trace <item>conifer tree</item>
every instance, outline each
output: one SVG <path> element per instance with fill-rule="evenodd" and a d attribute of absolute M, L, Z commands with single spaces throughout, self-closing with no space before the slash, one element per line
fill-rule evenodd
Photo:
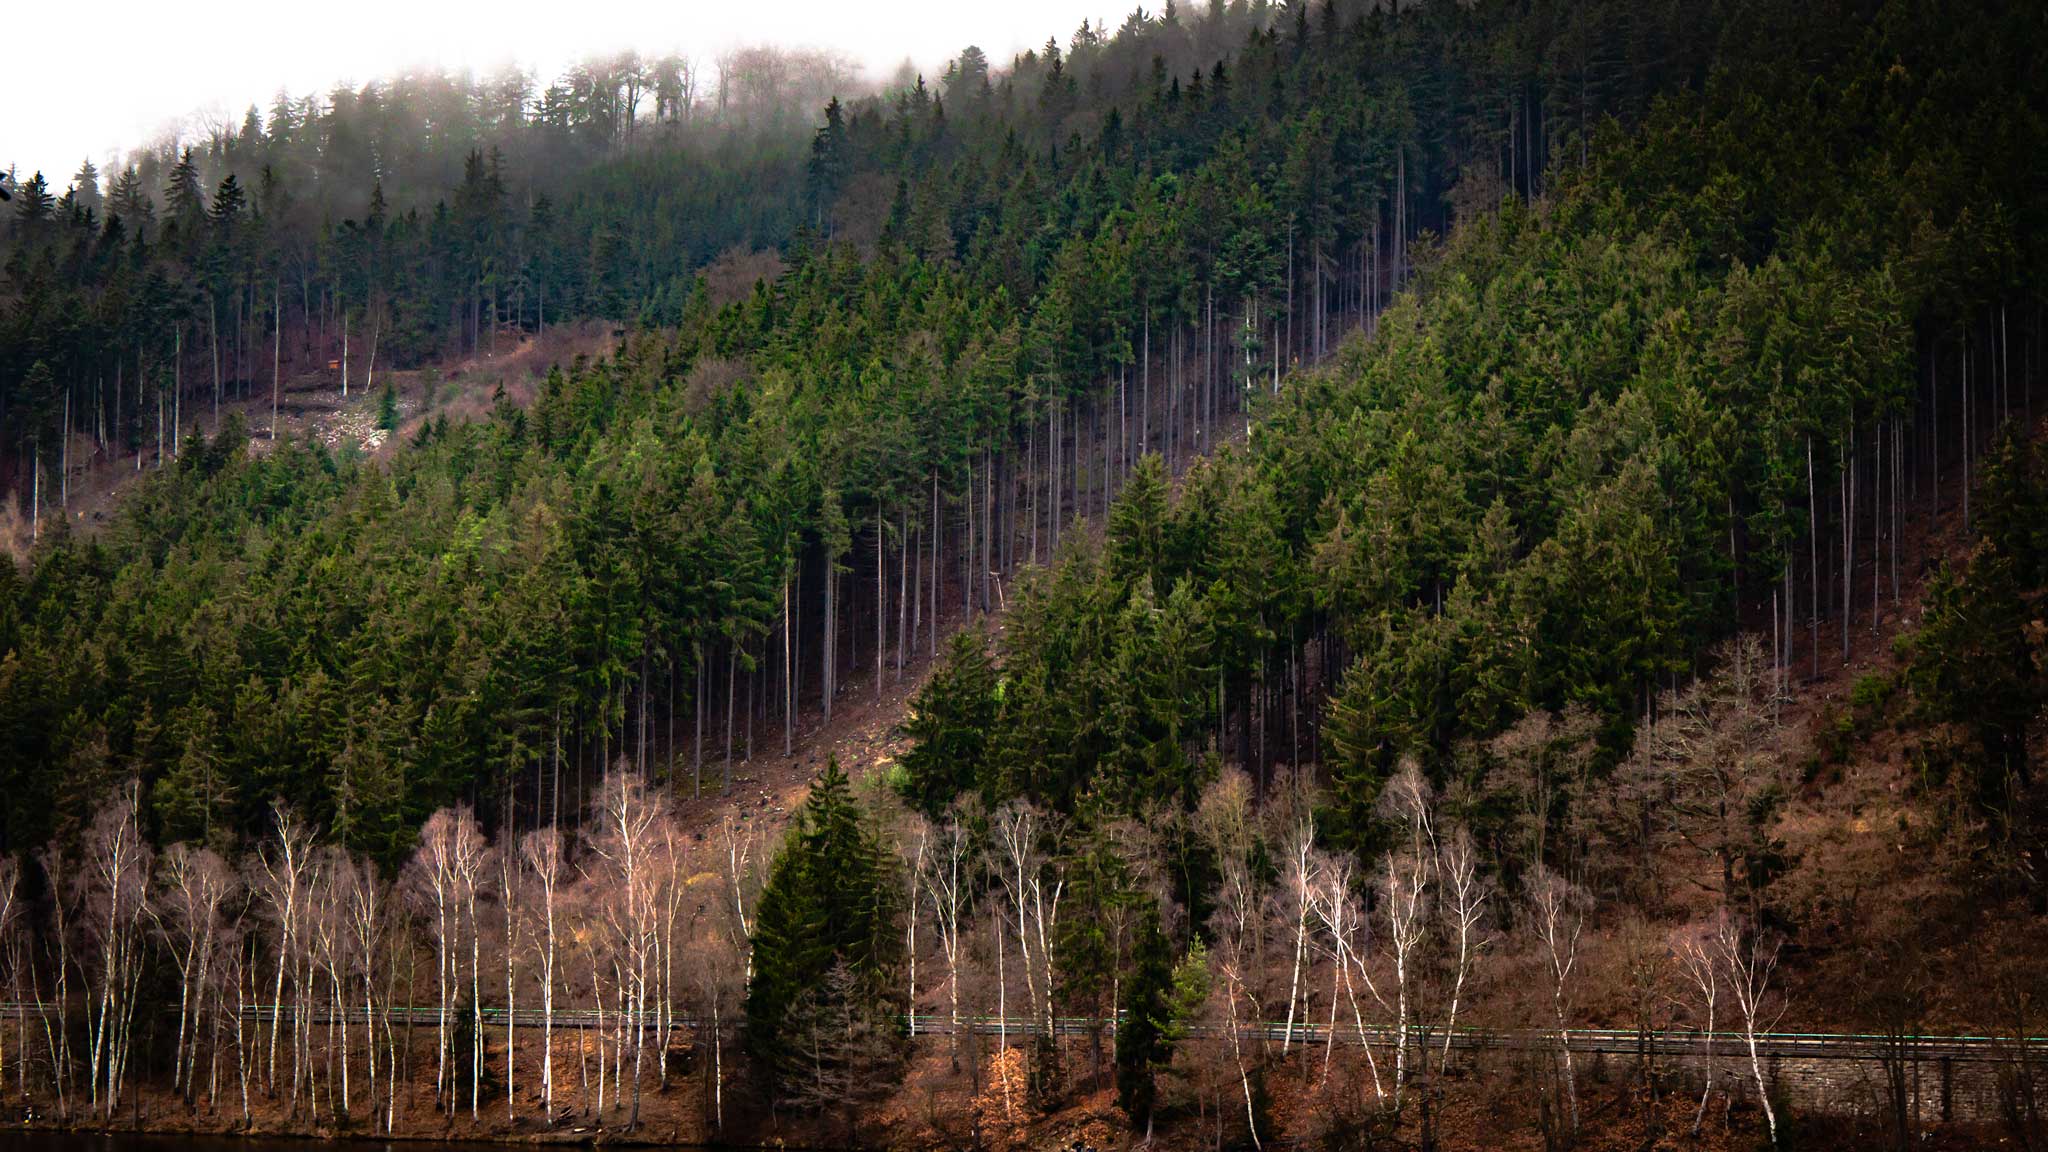
<path fill-rule="evenodd" d="M 765 1074 L 784 1088 L 821 1058 L 815 1043 L 823 1018 L 886 1012 L 896 996 L 893 968 L 899 946 L 897 884 L 890 874 L 892 858 L 852 796 L 851 786 L 834 759 L 818 777 L 771 864 L 757 908 L 754 935 L 754 971 L 746 996 L 747 1039 Z M 842 1053 L 841 1061 L 874 1055 L 864 1043 L 860 1053 Z"/>
<path fill-rule="evenodd" d="M 909 799 L 921 811 L 935 819 L 957 796 L 990 786 L 988 753 L 990 730 L 1000 703 L 1001 685 L 982 633 L 973 628 L 962 628 L 949 639 L 943 660 L 913 701 L 903 732 L 916 742 L 902 759 Z"/>

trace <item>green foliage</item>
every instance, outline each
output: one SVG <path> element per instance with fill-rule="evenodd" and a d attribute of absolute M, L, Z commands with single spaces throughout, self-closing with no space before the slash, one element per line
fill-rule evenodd
<path fill-rule="evenodd" d="M 1914 638 L 1909 680 L 1925 720 L 1953 727 L 1969 794 L 2014 835 L 2031 775 L 2029 737 L 2048 695 L 2042 664 L 2043 639 L 2013 561 L 1987 543 L 1978 549 L 1963 576 L 1945 568 L 1929 583 L 1921 628 Z"/>
<path fill-rule="evenodd" d="M 875 1039 L 873 1012 L 886 1016 L 896 994 L 888 977 L 899 946 L 897 892 L 890 856 L 854 800 L 849 782 L 834 760 L 817 779 L 772 862 L 756 913 L 752 977 L 747 990 L 746 1021 L 748 1044 L 772 1080 L 801 1079 L 820 1056 L 811 1033 L 845 1035 L 853 1019 L 861 1020 L 863 1033 Z M 841 1062 L 873 1055 L 863 1043 L 860 1053 L 841 1053 Z"/>
<path fill-rule="evenodd" d="M 2048 827 L 2048 799 L 2039 787 L 2032 752 L 2048 700 L 2048 632 L 2041 620 L 2044 584 L 2048 584 L 2048 553 L 2042 525 L 2048 518 L 2048 449 L 2014 435 L 2006 435 L 1986 463 L 1980 492 L 1977 545 L 1960 571 L 1945 565 L 1929 582 L 1923 597 L 1921 627 L 1898 645 L 1907 662 L 1903 679 L 1912 694 L 1912 717 L 1933 729 L 1918 756 L 1929 785 L 1947 784 L 1990 829 L 1989 846 L 2031 877 L 2029 863 Z"/>
<path fill-rule="evenodd" d="M 1118 1103 L 1138 1131 L 1150 1131 L 1157 1091 L 1154 1075 L 1171 1060 L 1177 989 L 1171 945 L 1162 928 L 1157 905 L 1147 905 L 1138 918 L 1128 973 L 1124 981 L 1124 1015 L 1116 1049 Z"/>
<path fill-rule="evenodd" d="M 1919 404 L 1915 335 L 1971 330 L 2036 298 L 2043 151 L 2019 147 L 2045 108 L 2029 15 L 1980 4 L 1951 16 L 1898 0 L 1660 6 L 1410 5 L 1362 19 L 1340 7 L 1308 38 L 1268 28 L 1272 5 L 1224 5 L 1196 20 L 1138 19 L 993 72 L 975 51 L 951 63 L 942 100 L 921 88 L 839 103 L 815 121 L 774 109 L 684 109 L 671 62 L 654 120 L 618 117 L 627 77 L 600 66 L 538 94 L 449 79 L 283 103 L 245 136 L 135 160 L 104 197 L 21 212 L 5 226 L 0 396 L 17 499 L 63 422 L 125 424 L 114 445 L 149 445 L 150 395 L 182 380 L 190 416 L 219 355 L 237 391 L 275 299 L 289 350 L 321 311 L 382 332 L 379 367 L 474 350 L 494 332 L 599 316 L 631 328 L 616 356 L 550 370 L 531 408 L 433 420 L 384 468 L 301 443 L 247 460 L 235 425 L 192 439 L 89 543 L 52 530 L 0 607 L 0 778 L 8 846 L 39 842 L 60 824 L 76 770 L 137 772 L 155 822 L 204 835 L 246 827 L 274 795 L 389 859 L 424 814 L 454 800 L 539 812 L 542 767 L 606 765 L 647 731 L 673 764 L 694 721 L 740 730 L 762 690 L 802 708 L 818 699 L 827 582 L 838 639 L 870 637 L 877 544 L 892 572 L 935 512 L 950 576 L 963 526 L 1011 528 L 996 552 L 1049 562 L 998 589 L 1010 611 L 991 652 L 952 659 L 914 715 L 907 792 L 929 812 L 963 792 L 1128 813 L 1187 810 L 1216 765 L 1321 757 L 1336 783 L 1327 834 L 1363 847 L 1380 780 L 1403 754 L 1442 774 L 1458 750 L 1534 712 L 1588 711 L 1612 760 L 1644 699 L 1741 622 L 1736 606 L 1827 534 L 1828 477 L 1808 474 Z M 2044 567 L 2039 456 L 1995 458 L 1985 472 L 1987 529 L 2030 589 Z M 1501 92 L 1523 92 L 1553 166 L 1499 171 Z M 1111 501 L 1102 540 L 1038 546 L 1074 512 L 1073 492 Z M 1067 492 L 1047 483 L 1047 436 L 1058 434 Z M 1321 334 L 1369 320 L 1369 331 L 1325 349 Z"/>
<path fill-rule="evenodd" d="M 902 793 L 919 810 L 935 818 L 957 794 L 974 790 L 984 778 L 988 763 L 988 732 L 1000 702 L 998 679 L 983 635 L 972 627 L 959 630 L 948 642 L 945 658 L 913 700 L 903 732 L 916 742 L 900 763 L 905 776 Z"/>

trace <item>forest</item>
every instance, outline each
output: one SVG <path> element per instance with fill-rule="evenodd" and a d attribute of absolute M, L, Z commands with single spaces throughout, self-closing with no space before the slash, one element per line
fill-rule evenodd
<path fill-rule="evenodd" d="M 634 1131 L 647 1104 L 693 1133 L 1022 1146 L 1035 1121 L 1106 1103 L 1118 1140 L 1430 1147 L 1471 1137 L 1479 1098 L 1554 1149 L 1613 1137 L 1612 1095 L 1659 1140 L 1827 1141 L 1758 1046 L 1781 1025 L 1898 1037 L 1871 1121 L 1903 1148 L 1928 1118 L 1904 1045 L 1919 1030 L 2026 1036 L 2041 974 L 1974 975 L 1937 945 L 1883 973 L 1859 969 L 1906 937 L 2029 946 L 2048 798 L 2033 770 L 2048 693 L 2048 460 L 2032 412 L 2042 337 L 2047 12 L 2000 2 L 1213 2 L 1081 29 L 1000 65 L 978 50 L 871 93 L 828 54 L 736 54 L 711 78 L 680 58 L 595 60 L 555 83 L 416 77 L 276 103 L 204 141 L 139 152 L 117 175 L 23 180 L 0 238 L 0 489 L 33 543 L 0 577 L 0 912 L 16 1095 L 66 1118 L 202 1111 L 224 1125 L 486 1132 L 574 1122 Z M 388 458 L 254 428 L 222 398 L 276 396 L 286 372 L 413 367 L 582 321 L 620 329 L 616 353 L 552 366 L 531 403 L 417 418 Z M 1827 842 L 1799 829 L 1881 759 L 1898 765 L 1898 863 L 1847 858 L 1861 890 L 1910 878 L 1948 893 L 1898 930 L 1814 877 Z M 846 772 L 828 756 L 784 828 L 717 803 L 756 756 L 797 755 L 844 711 L 907 692 L 900 757 Z M 2048 1148 L 2044 1055 L 2021 1045 L 1985 1087 L 1985 1132 Z M 142 473 L 103 525 L 75 525 L 67 485 L 92 467 Z M 1704 1035 L 1702 1056 L 1590 1058 L 1587 1031 Z M 715 289 L 707 269 L 728 252 L 771 254 L 748 290 Z M 1455 1047 L 1497 1031 L 1539 1038 L 1507 1055 Z"/>

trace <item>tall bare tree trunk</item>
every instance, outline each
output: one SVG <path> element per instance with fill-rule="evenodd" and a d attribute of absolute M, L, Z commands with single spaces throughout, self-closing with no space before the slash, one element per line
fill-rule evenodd
<path fill-rule="evenodd" d="M 279 413 L 279 400 L 281 389 L 281 351 L 282 319 L 279 284 L 274 277 L 273 284 L 273 319 L 274 335 L 273 358 L 273 406 L 270 439 L 274 442 L 277 437 Z"/>

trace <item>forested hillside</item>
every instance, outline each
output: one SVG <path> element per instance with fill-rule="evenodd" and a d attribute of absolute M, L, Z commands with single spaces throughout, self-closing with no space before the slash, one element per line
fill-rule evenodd
<path fill-rule="evenodd" d="M 939 612 L 991 604 L 999 574 L 1051 556 L 1072 515 L 1103 504 L 1147 451 L 1183 466 L 1280 378 L 1388 303 L 1412 274 L 1414 245 L 1468 206 L 1541 192 L 1543 155 L 1579 162 L 1604 116 L 1642 112 L 1663 77 L 1705 74 L 1712 50 L 1676 9 L 1655 21 L 1574 11 L 1517 17 L 1447 6 L 1410 15 L 1217 6 L 1199 18 L 1171 11 L 1026 55 L 1000 77 L 970 49 L 932 86 L 824 111 L 798 181 L 761 175 L 751 150 L 703 164 L 702 148 L 753 148 L 740 130 L 708 127 L 710 145 L 662 141 L 677 103 L 628 131 L 617 74 L 566 104 L 552 88 L 524 122 L 492 88 L 433 92 L 469 110 L 464 140 L 588 151 L 561 209 L 538 187 L 517 204 L 490 152 L 472 151 L 447 198 L 422 208 L 450 144 L 405 128 L 425 115 L 394 85 L 392 140 L 370 134 L 363 99 L 335 99 L 217 142 L 212 196 L 182 153 L 152 206 L 139 165 L 101 219 L 76 194 L 62 214 L 24 194 L 12 224 L 6 377 L 23 397 L 8 417 L 31 468 L 14 497 L 46 504 L 59 484 L 39 446 L 66 420 L 166 475 L 103 537 L 51 543 L 22 602 L 78 602 L 45 636 L 16 642 L 10 760 L 46 801 L 62 779 L 91 796 L 109 778 L 200 773 L 192 820 L 240 826 L 280 789 L 328 825 L 385 827 L 396 852 L 425 812 L 461 796 L 487 805 L 539 762 L 602 765 L 607 748 L 682 727 L 722 733 L 736 693 L 765 716 L 831 696 L 845 672 L 932 642 L 896 635 Z M 298 283 L 297 338 L 339 358 L 352 328 L 355 356 L 415 357 L 514 325 L 588 312 L 655 323 L 618 362 L 566 369 L 534 409 L 475 428 L 436 429 L 388 474 L 298 446 L 246 465 L 209 416 L 212 395 L 272 384 L 283 328 L 262 349 L 261 281 Z M 686 272 L 727 242 L 781 239 L 789 272 L 747 300 L 718 309 Z M 317 179 L 325 164 L 358 180 L 381 156 L 420 152 L 412 209 L 380 194 L 331 229 L 294 214 L 291 206 L 356 207 Z M 706 218 L 662 165 L 691 169 L 681 187 L 768 188 Z M 14 842 L 39 842 L 63 804 L 22 805 Z M 776 189 L 801 189 L 810 227 L 774 215 Z M 188 444 L 162 449 L 158 408 L 184 415 Z"/>
<path fill-rule="evenodd" d="M 824 104 L 817 121 L 711 114 L 664 68 L 516 97 L 491 88 L 373 89 L 385 120 L 338 96 L 313 113 L 292 102 L 200 155 L 139 162 L 104 199 L 27 191 L 10 226 L 0 379 L 17 506 L 43 510 L 75 443 L 150 472 L 101 531 L 46 520 L 27 566 L 0 563 L 0 850 L 43 849 L 45 879 L 129 836 L 275 860 L 331 840 L 334 910 L 399 873 L 439 919 L 443 1019 L 469 965 L 470 1083 L 435 1087 L 437 1108 L 484 1097 L 479 895 L 503 909 L 503 984 L 591 1000 L 619 1077 L 667 1076 L 673 1001 L 745 1028 L 750 1108 L 881 1107 L 918 1061 L 1045 1112 L 1113 1080 L 1123 1119 L 1256 1144 L 1277 1113 L 1298 1012 L 1326 1027 L 1321 1120 L 1429 1134 L 1460 1012 L 1550 1029 L 1559 1061 L 1532 1073 L 1545 1134 L 1570 1142 L 1582 1120 L 1570 1035 L 1596 994 L 1576 961 L 1588 922 L 1669 959 L 1642 1019 L 1693 999 L 1766 1028 L 1777 948 L 1819 917 L 1773 887 L 1796 866 L 1780 816 L 1884 716 L 1913 738 L 1911 795 L 1984 903 L 2039 901 L 2044 799 L 2031 768 L 2043 698 L 2044 463 L 2030 438 L 2041 339 L 2046 13 L 2003 2 L 1223 4 L 1083 29 L 999 68 L 970 48 L 928 83 Z M 271 387 L 283 353 L 430 358 L 577 316 L 629 329 L 618 356 L 557 366 L 531 406 L 424 424 L 388 464 L 298 441 L 251 455 L 240 419 L 208 417 L 212 396 Z M 924 660 L 932 672 L 904 723 L 913 751 L 863 788 L 830 771 L 769 864 L 724 825 L 706 897 L 663 798 L 723 788 L 730 765 Z M 1795 764 L 1782 714 L 1853 660 L 1883 659 L 1834 744 Z M 318 964 L 396 971 L 400 932 L 316 959 L 283 905 L 257 932 L 304 1004 Z M 554 975 L 554 884 L 579 827 L 591 962 L 586 985 Z M 995 1054 L 904 1034 L 900 1011 L 1027 1020 L 1029 1048 Z M 699 272 L 730 247 L 773 247 L 782 272 L 727 302 Z M 1121 1023 L 1089 1055 L 1054 1038 L 1060 1016 Z M 431 95 L 461 104 L 469 127 L 442 138 L 415 107 Z M 1239 1047 L 1239 1022 L 1285 1017 L 1286 1041 Z M 1340 1007 L 1364 1053 L 1331 1078 Z M 1212 1064 L 1188 1057 L 1194 1027 L 1232 1038 Z M 378 176 L 359 204 L 323 168 Z M 163 408 L 185 418 L 174 452 L 156 434 Z M 722 1040 L 710 1099 L 725 1124 Z"/>

